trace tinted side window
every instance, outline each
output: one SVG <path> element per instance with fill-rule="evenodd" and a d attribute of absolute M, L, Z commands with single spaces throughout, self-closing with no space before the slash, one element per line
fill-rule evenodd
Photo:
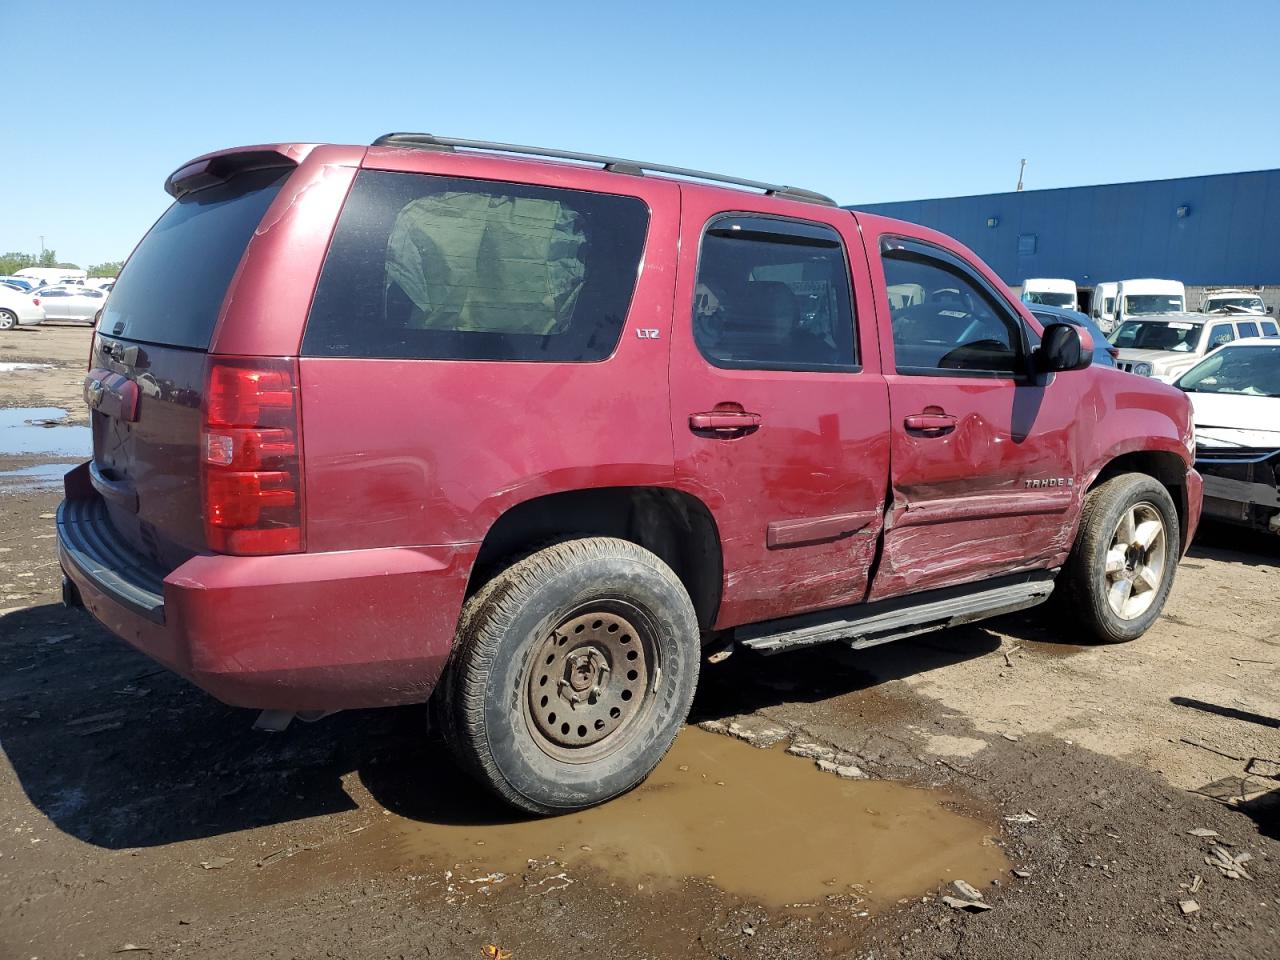
<path fill-rule="evenodd" d="M 1238 333 L 1240 338 L 1257 337 L 1259 334 L 1257 323 L 1253 322 L 1239 322 L 1237 326 Z"/>
<path fill-rule="evenodd" d="M 304 355 L 479 360 L 598 361 L 610 356 L 618 342 L 636 281 L 648 223 L 648 207 L 637 198 L 507 183 L 365 170 L 359 174 L 339 220 L 316 293 L 303 344 Z"/>
<path fill-rule="evenodd" d="M 1262 331 L 1262 335 L 1266 337 L 1275 337 L 1280 335 L 1280 331 L 1275 323 L 1269 322 L 1263 322 L 1261 325 Z"/>
<path fill-rule="evenodd" d="M 715 366 L 730 368 L 832 371 L 857 369 L 853 312 L 846 256 L 839 234 L 829 226 L 745 215 L 726 215 L 709 222 L 700 249 L 692 322 L 696 341 L 704 357 Z"/>
<path fill-rule="evenodd" d="M 897 372 L 908 374 L 935 374 L 940 371 L 1009 376 L 1023 371 L 1021 322 L 998 303 L 986 284 L 943 252 L 931 253 L 922 245 L 889 240 L 882 245 L 882 256 L 892 322 Z"/>
<path fill-rule="evenodd" d="M 1211 350 L 1223 344 L 1230 342 L 1235 339 L 1235 334 L 1231 324 L 1219 324 L 1210 328 L 1207 350 Z"/>

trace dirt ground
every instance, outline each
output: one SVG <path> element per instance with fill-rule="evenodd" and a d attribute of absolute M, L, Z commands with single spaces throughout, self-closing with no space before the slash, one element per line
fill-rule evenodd
<path fill-rule="evenodd" d="M 648 785 L 591 814 L 524 823 L 467 784 L 428 731 L 424 708 L 347 713 L 271 735 L 251 731 L 252 713 L 223 706 L 115 640 L 82 613 L 61 608 L 52 519 L 61 492 L 12 482 L 0 488 L 0 958 L 160 957 L 533 958 L 965 957 L 970 958 L 1280 958 L 1280 809 L 1273 779 L 1244 773 L 1252 757 L 1280 760 L 1280 546 L 1209 529 L 1182 565 L 1164 618 L 1136 644 L 1087 648 L 1048 615 L 1021 615 L 856 652 L 833 646 L 761 659 L 743 652 L 704 670 L 691 721 L 724 736 L 690 728 Z M 0 332 L 0 360 L 51 363 L 46 369 L 0 373 L 0 407 L 63 407 L 81 425 L 86 328 Z M 867 778 L 842 780 L 782 751 L 789 743 L 804 754 L 828 749 Z M 991 910 L 969 913 L 941 902 L 957 878 L 978 886 Z M 65 458 L 0 453 L 0 473 Z"/>

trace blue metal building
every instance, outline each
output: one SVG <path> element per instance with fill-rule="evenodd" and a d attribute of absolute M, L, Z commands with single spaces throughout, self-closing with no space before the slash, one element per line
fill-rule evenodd
<path fill-rule="evenodd" d="M 921 224 L 953 236 L 974 250 L 1013 287 L 1029 277 L 1067 278 L 1086 288 L 1103 281 L 1147 277 L 1179 280 L 1188 285 L 1272 285 L 1280 283 L 1280 173 L 1280 169 L 1162 180 L 851 206 L 856 209 Z"/>

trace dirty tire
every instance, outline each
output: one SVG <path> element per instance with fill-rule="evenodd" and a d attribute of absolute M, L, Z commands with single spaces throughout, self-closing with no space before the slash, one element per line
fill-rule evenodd
<path fill-rule="evenodd" d="M 1115 476 L 1086 494 L 1080 525 L 1074 546 L 1058 582 L 1064 607 L 1096 643 L 1127 643 L 1142 636 L 1160 615 L 1172 585 L 1180 552 L 1180 531 L 1177 511 L 1168 490 L 1157 480 L 1147 474 L 1130 473 Z M 1116 548 L 1114 542 L 1123 517 L 1135 509 L 1163 522 L 1162 549 L 1152 552 L 1151 562 L 1162 561 L 1160 580 L 1148 605 L 1140 614 L 1127 618 L 1119 615 L 1108 598 L 1107 557 Z"/>
<path fill-rule="evenodd" d="M 441 726 L 446 741 L 467 772 L 519 809 L 542 815 L 570 812 L 614 798 L 639 784 L 666 754 L 687 715 L 695 689 L 700 658 L 698 624 L 690 598 L 674 572 L 654 554 L 626 540 L 598 537 L 564 541 L 524 557 L 492 578 L 466 602 L 460 619 L 455 653 L 442 683 Z M 579 735 L 594 741 L 583 746 L 571 741 Z M 581 697 L 571 706 L 566 698 Z"/>
<path fill-rule="evenodd" d="M 17 324 L 17 315 L 8 310 L 0 310 L 0 330 L 6 330 L 13 329 Z"/>

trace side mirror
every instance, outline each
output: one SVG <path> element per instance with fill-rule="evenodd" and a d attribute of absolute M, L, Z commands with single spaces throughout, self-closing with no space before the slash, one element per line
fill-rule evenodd
<path fill-rule="evenodd" d="M 1044 373 L 1073 371 L 1087 368 L 1092 363 L 1093 342 L 1089 332 L 1070 324 L 1058 323 L 1049 325 L 1044 328 L 1040 346 L 1035 353 L 1036 366 L 1039 371 Z"/>
<path fill-rule="evenodd" d="M 1268 305 L 1266 308 L 1266 314 L 1273 315 L 1275 310 L 1274 306 Z"/>

